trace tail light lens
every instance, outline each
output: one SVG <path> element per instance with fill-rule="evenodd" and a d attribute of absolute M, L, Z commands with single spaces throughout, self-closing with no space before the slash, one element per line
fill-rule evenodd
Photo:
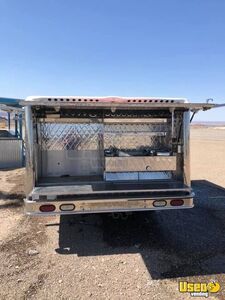
<path fill-rule="evenodd" d="M 164 200 L 156 200 L 153 202 L 153 206 L 156 207 L 163 207 L 167 205 L 167 202 Z"/>
<path fill-rule="evenodd" d="M 75 209 L 75 205 L 73 204 L 63 204 L 60 206 L 60 210 L 63 211 L 73 211 Z"/>
<path fill-rule="evenodd" d="M 174 199 L 170 201 L 170 205 L 173 206 L 182 206 L 184 204 L 184 200 L 182 199 Z"/>
<path fill-rule="evenodd" d="M 51 212 L 55 211 L 56 208 L 55 205 L 49 204 L 44 204 L 46 205 L 41 205 L 39 208 L 40 211 L 43 212 Z"/>

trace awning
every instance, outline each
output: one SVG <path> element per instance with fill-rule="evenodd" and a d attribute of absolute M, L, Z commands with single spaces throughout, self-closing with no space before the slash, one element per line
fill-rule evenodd
<path fill-rule="evenodd" d="M 189 110 L 195 112 L 199 110 L 207 110 L 216 107 L 223 106 L 212 103 L 190 103 L 184 98 L 175 98 L 153 97 L 126 97 L 112 96 L 102 97 L 92 96 L 94 97 L 76 96 L 32 96 L 27 98 L 19 104 L 25 106 L 29 105 L 32 106 L 36 106 L 61 107 L 66 107 L 80 109 L 129 109 L 152 110 L 157 109 L 164 110 L 162 109 L 181 110 Z"/>
<path fill-rule="evenodd" d="M 20 104 L 23 99 L 10 98 L 0 97 L 0 110 L 1 110 L 9 112 L 22 112 L 22 105 Z"/>

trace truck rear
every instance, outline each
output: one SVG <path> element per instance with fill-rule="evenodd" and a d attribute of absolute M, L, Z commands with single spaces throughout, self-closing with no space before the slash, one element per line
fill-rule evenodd
<path fill-rule="evenodd" d="M 193 207 L 193 193 L 190 183 L 190 165 L 189 146 L 190 112 L 203 108 L 200 104 L 192 105 L 183 99 L 111 97 L 29 97 L 24 101 L 25 111 L 26 137 L 26 179 L 27 189 L 25 203 L 26 214 L 34 215 L 67 214 L 138 211 L 189 208 Z M 204 109 L 210 108 L 212 104 L 205 104 Z"/>

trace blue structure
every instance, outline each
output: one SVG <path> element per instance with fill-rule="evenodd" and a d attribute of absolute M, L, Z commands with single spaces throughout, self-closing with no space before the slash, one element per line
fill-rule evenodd
<path fill-rule="evenodd" d="M 9 168 L 22 167 L 24 164 L 24 153 L 23 130 L 23 109 L 19 102 L 23 99 L 5 98 L 0 97 L 0 113 L 2 110 L 2 114 L 0 114 L 0 119 L 7 122 L 7 129 L 5 126 L 1 126 L 0 131 L 0 168 Z M 5 114 L 5 117 L 2 115 Z"/>
<path fill-rule="evenodd" d="M 0 104 L 6 105 L 12 107 L 18 108 L 22 108 L 20 104 L 21 101 L 25 99 L 6 98 L 2 97 L 0 97 Z"/>
<path fill-rule="evenodd" d="M 15 115 L 14 120 L 15 121 L 14 128 L 15 128 L 14 132 L 14 136 L 22 139 L 22 120 L 23 110 L 21 104 L 20 106 L 20 101 L 24 100 L 23 99 L 7 98 L 0 97 L 0 110 L 7 112 L 8 130 L 8 131 L 10 135 L 13 133 L 10 133 L 11 129 L 11 114 L 13 114 Z"/>

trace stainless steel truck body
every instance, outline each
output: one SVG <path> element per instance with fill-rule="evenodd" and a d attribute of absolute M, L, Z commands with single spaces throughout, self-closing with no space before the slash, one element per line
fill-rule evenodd
<path fill-rule="evenodd" d="M 189 145 L 190 112 L 211 108 L 213 104 L 190 104 L 184 99 L 150 98 L 112 97 L 30 97 L 25 100 L 26 145 L 27 195 L 25 201 L 26 214 L 35 215 L 92 213 L 174 209 L 193 207 L 193 193 L 190 183 L 190 168 Z"/>

